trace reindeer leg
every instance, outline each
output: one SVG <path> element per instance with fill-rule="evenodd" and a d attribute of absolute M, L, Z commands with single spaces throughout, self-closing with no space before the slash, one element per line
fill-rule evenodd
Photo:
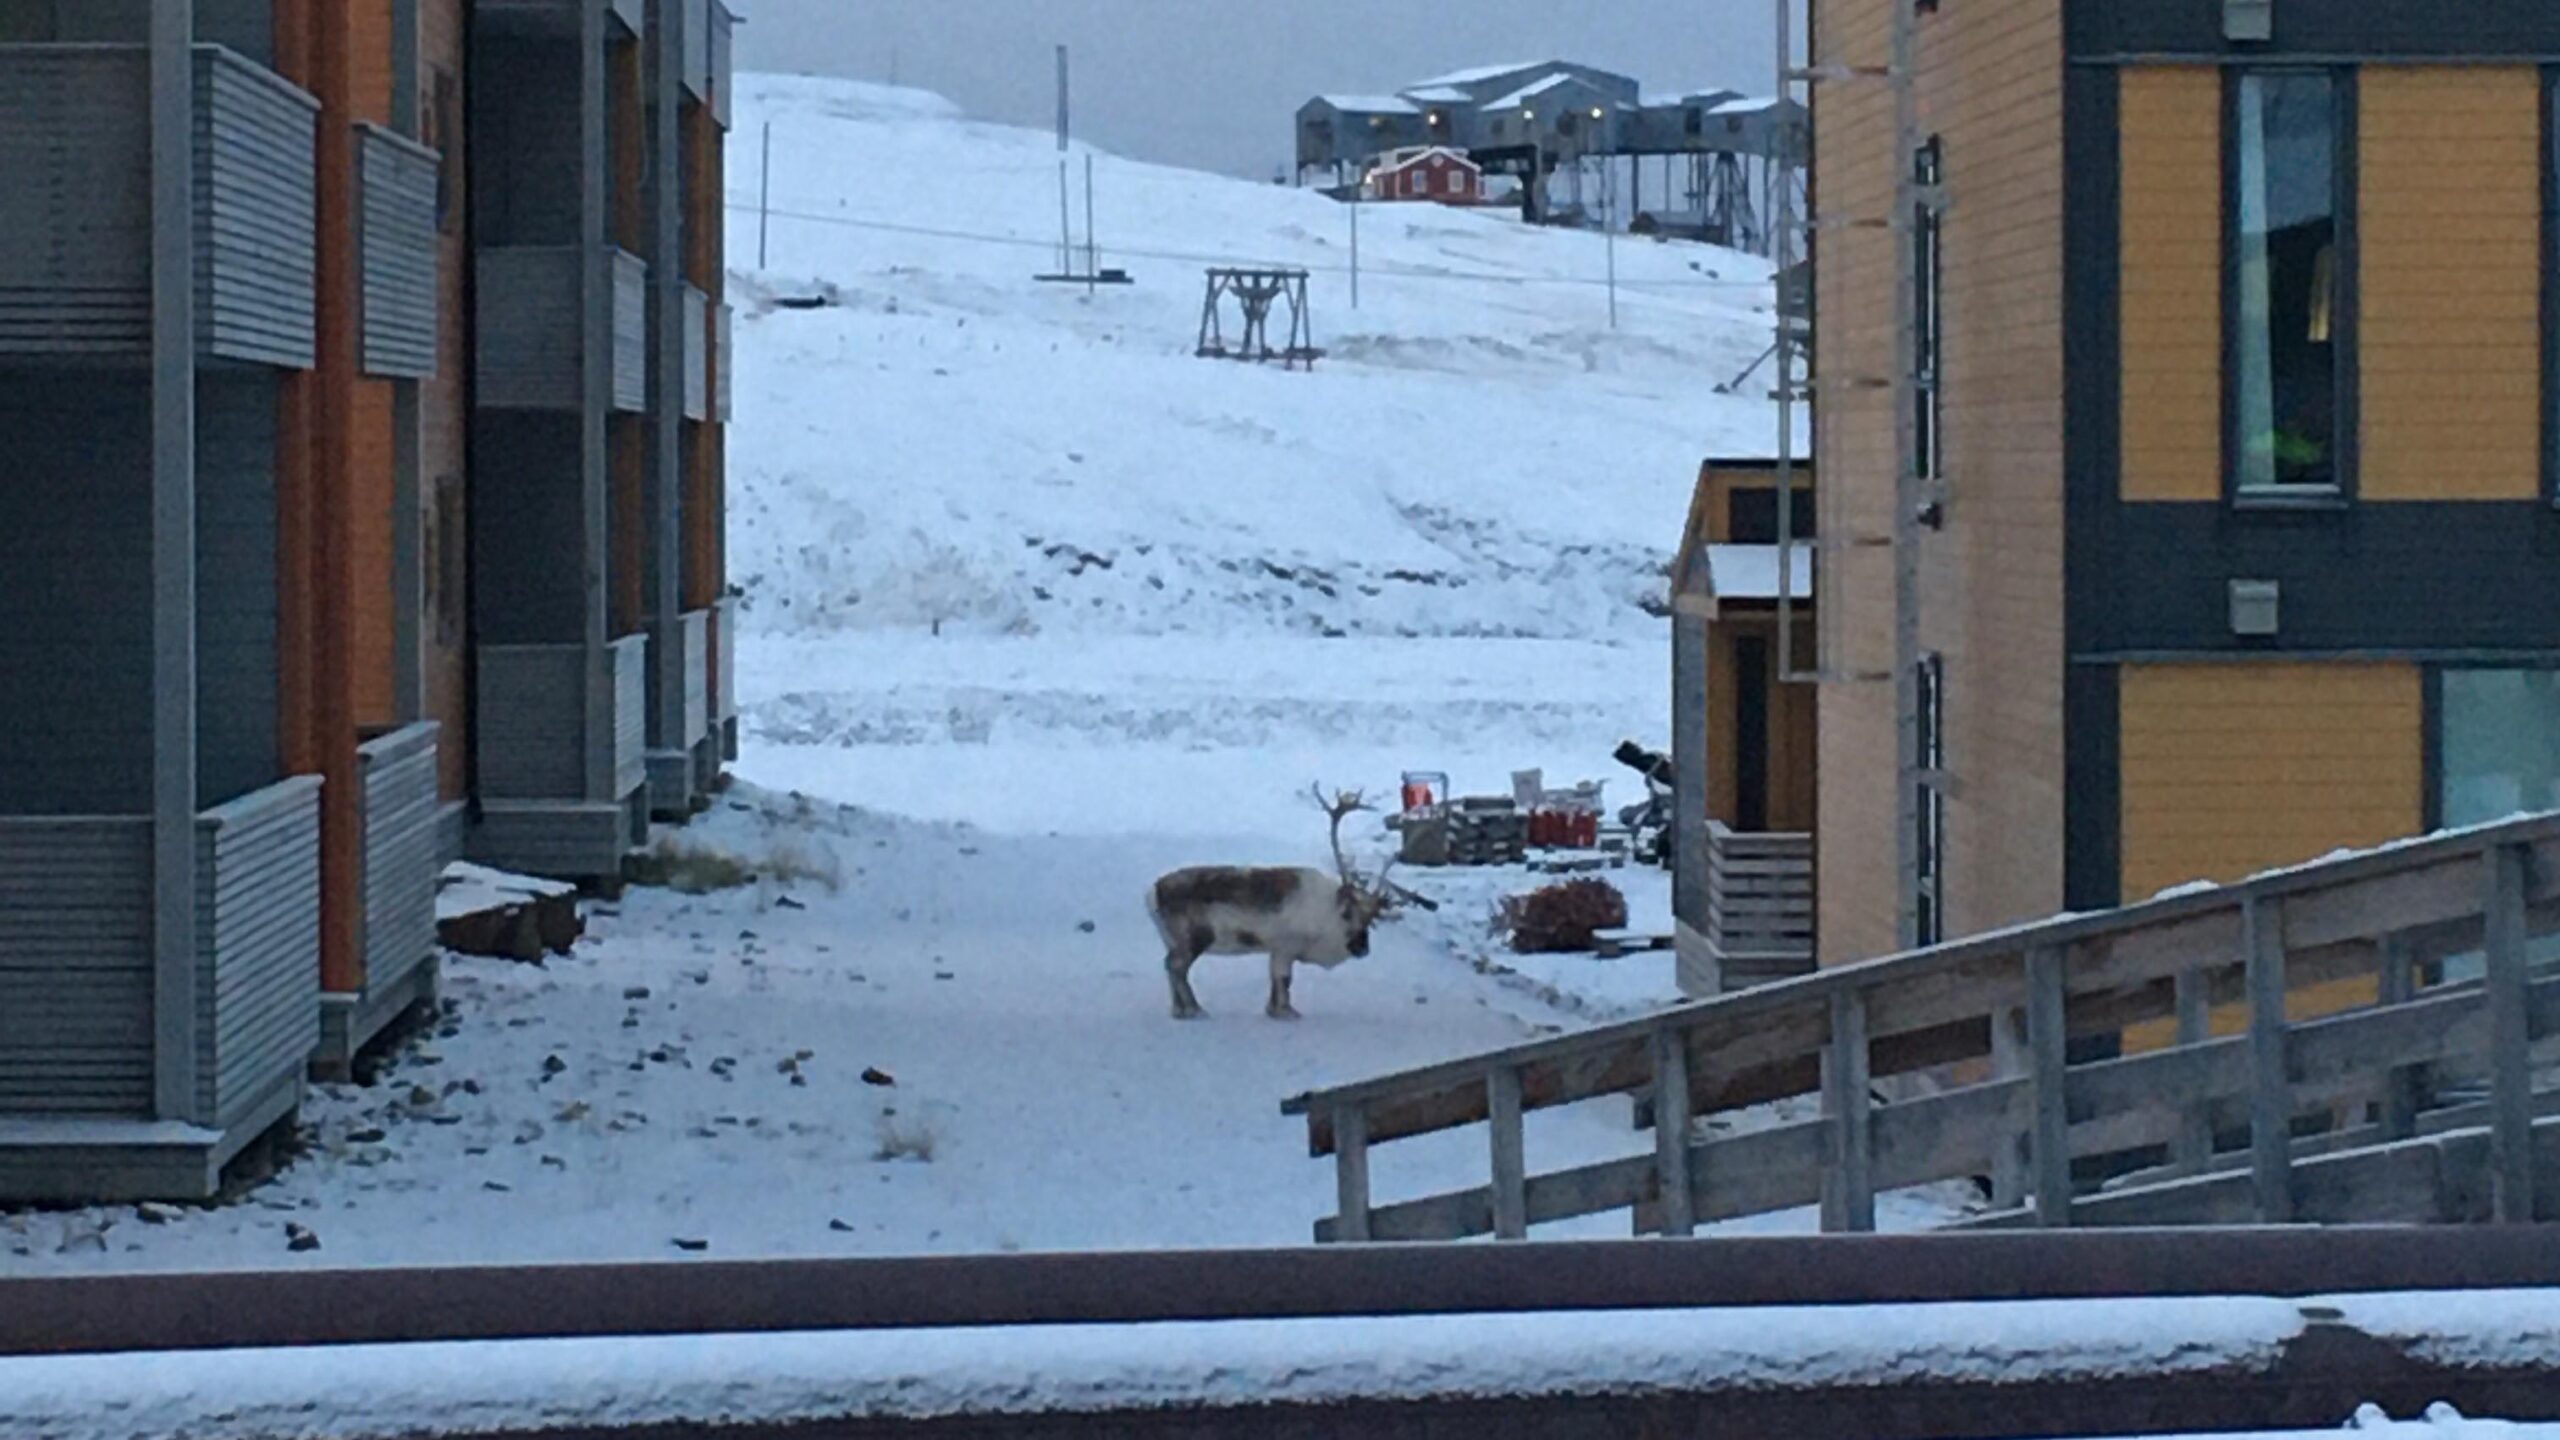
<path fill-rule="evenodd" d="M 1276 954 L 1270 958 L 1270 985 L 1266 1014 L 1272 1019 L 1295 1020 L 1301 1017 L 1291 1003 L 1290 995 L 1294 962 L 1292 958 Z"/>
<path fill-rule="evenodd" d="M 1172 1014 L 1177 1020 L 1199 1018 L 1205 1013 L 1199 1003 L 1190 981 L 1189 972 L 1198 957 L 1198 951 L 1186 946 L 1176 945 L 1168 948 L 1165 963 L 1171 994 Z"/>

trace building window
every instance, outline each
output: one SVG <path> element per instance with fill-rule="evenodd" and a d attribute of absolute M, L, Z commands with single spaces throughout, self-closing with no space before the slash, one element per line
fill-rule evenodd
<path fill-rule="evenodd" d="M 2347 248 L 2346 84 L 2324 70 L 2240 72 L 2231 87 L 2227 128 L 2226 345 L 2229 362 L 2227 408 L 2236 492 L 2255 497 L 2340 493 L 2348 484 L 2344 459 L 2351 318 Z"/>
<path fill-rule="evenodd" d="M 2560 669 L 2490 669 L 2448 668 L 2440 674 L 2438 791 L 2441 824 L 2452 828 L 2490 823 L 2518 814 L 2560 810 Z"/>
<path fill-rule="evenodd" d="M 1942 476 L 1943 414 L 1940 382 L 1943 351 L 1942 272 L 1942 220 L 1933 194 L 1921 197 L 1913 217 L 1913 274 L 1915 297 L 1913 375 L 1917 396 L 1915 428 L 1915 470 L 1920 479 L 1933 482 Z M 1932 190 L 1942 182 L 1942 146 L 1934 135 L 1914 156 L 1914 183 Z"/>
<path fill-rule="evenodd" d="M 1944 771 L 1943 657 L 1933 652 L 1920 660 L 1917 673 L 1918 758 L 1925 776 L 1919 790 L 1917 809 L 1916 943 L 1921 946 L 1937 945 L 1945 939 L 1944 868 L 1946 833 L 1944 798 L 1938 778 Z"/>

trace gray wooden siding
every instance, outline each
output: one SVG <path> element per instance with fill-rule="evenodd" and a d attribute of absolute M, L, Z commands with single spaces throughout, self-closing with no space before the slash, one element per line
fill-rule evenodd
<path fill-rule="evenodd" d="M 435 891 L 442 864 L 437 773 L 439 726 L 423 721 L 371 740 L 358 748 L 364 807 L 363 862 L 365 975 L 368 990 L 380 991 L 403 980 L 435 949 Z"/>
<path fill-rule="evenodd" d="M 708 416 L 711 330 L 708 297 L 697 288 L 687 285 L 683 291 L 682 317 L 683 329 L 683 414 L 688 420 L 702 421 Z"/>
<path fill-rule="evenodd" d="M 637 634 L 615 641 L 611 648 L 614 714 L 613 736 L 615 796 L 626 796 L 645 783 L 647 675 L 647 635 Z"/>
<path fill-rule="evenodd" d="M 500 409 L 577 410 L 580 405 L 580 356 L 582 332 L 579 320 L 578 248 L 564 245 L 485 247 L 477 256 L 476 403 Z"/>
<path fill-rule="evenodd" d="M 622 855 L 628 850 L 628 815 L 623 807 L 613 804 L 494 802 L 486 804 L 469 838 L 468 853 L 475 861 L 526 874 L 569 880 L 619 876 Z"/>
<path fill-rule="evenodd" d="M 199 375 L 197 454 L 197 696 L 199 807 L 208 807 L 272 784 L 281 777 L 277 703 L 277 496 L 275 468 L 278 378 L 273 371 L 209 371 Z"/>
<path fill-rule="evenodd" d="M 647 408 L 648 357 L 646 292 L 648 275 L 647 263 L 630 252 L 615 250 L 612 263 L 612 403 L 616 411 L 640 413 Z"/>
<path fill-rule="evenodd" d="M 0 812 L 28 815 L 139 814 L 149 810 L 151 789 L 150 468 L 147 381 L 141 372 L 112 372 L 17 371 L 0 383 L 0 589 L 0 713 L 5 713 L 8 742 L 0 745 Z"/>
<path fill-rule="evenodd" d="M 150 823 L 140 818 L 0 818 L 0 1115 L 148 1116 L 153 1106 L 153 977 L 150 952 Z"/>
<path fill-rule="evenodd" d="M 689 749 L 708 734 L 710 697 L 712 682 L 709 647 L 712 612 L 703 610 L 685 613 L 681 618 L 678 633 L 684 652 L 682 664 L 684 687 L 682 744 Z"/>
<path fill-rule="evenodd" d="M 320 780 L 306 776 L 291 779 L 203 814 L 198 824 L 198 1099 L 204 1114 L 223 1127 L 235 1123 L 279 1081 L 302 1072 L 319 1040 L 319 874 Z"/>
<path fill-rule="evenodd" d="M 0 354 L 144 359 L 149 345 L 149 160 L 146 52 L 139 46 L 0 47 L 0 265 Z M 313 351 L 315 101 L 232 50 L 200 45 L 194 55 L 199 351 L 211 358 L 307 368 Z"/>
<path fill-rule="evenodd" d="M 358 125 L 361 176 L 363 311 L 363 366 L 367 375 L 424 380 L 436 374 L 437 362 L 440 239 L 435 218 L 440 157 L 435 152 L 379 126 Z"/>
<path fill-rule="evenodd" d="M 715 603 L 718 632 L 718 673 L 714 687 L 713 719 L 725 722 L 736 717 L 739 712 L 735 675 L 737 653 L 740 641 L 738 599 L 732 595 Z"/>
<path fill-rule="evenodd" d="M 710 11 L 708 68 L 711 106 L 714 120 L 724 130 L 730 129 L 733 118 L 731 95 L 734 75 L 734 17 L 725 5 L 712 0 Z"/>
<path fill-rule="evenodd" d="M 716 362 L 713 367 L 716 383 L 713 418 L 721 424 L 729 423 L 733 416 L 734 333 L 735 319 L 733 307 L 721 303 L 714 311 Z"/>
<path fill-rule="evenodd" d="M 555 800 L 580 798 L 584 790 L 583 739 L 584 647 L 576 644 L 483 646 L 479 649 L 476 739 L 480 793 L 486 799 Z"/>
<path fill-rule="evenodd" d="M 198 334 L 201 353 L 215 358 L 300 368 L 314 363 L 317 103 L 308 95 L 234 52 L 199 46 L 195 54 L 197 84 L 196 143 Z"/>

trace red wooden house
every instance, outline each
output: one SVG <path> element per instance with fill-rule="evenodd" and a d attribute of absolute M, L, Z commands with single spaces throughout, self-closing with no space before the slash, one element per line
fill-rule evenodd
<path fill-rule="evenodd" d="M 1435 201 L 1454 204 L 1480 204 L 1485 196 L 1482 169 L 1460 151 L 1434 146 L 1394 151 L 1382 156 L 1367 180 L 1371 198 L 1382 201 Z"/>

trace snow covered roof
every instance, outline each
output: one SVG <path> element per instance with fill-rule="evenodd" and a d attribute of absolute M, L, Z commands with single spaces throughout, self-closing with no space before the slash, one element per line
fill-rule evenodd
<path fill-rule="evenodd" d="M 1776 600 L 1779 596 L 1778 547 L 1773 544 L 1711 544 L 1706 547 L 1713 595 L 1724 600 Z M 1813 592 L 1813 545 L 1799 541 L 1791 547 L 1791 561 L 1787 592 L 1791 598 L 1809 600 Z"/>
<path fill-rule="evenodd" d="M 1470 170 L 1480 170 L 1480 166 L 1463 152 L 1444 146 L 1423 146 L 1404 149 L 1392 152 L 1382 158 L 1377 174 L 1393 174 L 1424 162 L 1435 156 L 1444 158 Z"/>
<path fill-rule="evenodd" d="M 1777 107 L 1779 100 L 1774 97 L 1745 97 L 1727 100 L 1712 107 L 1710 114 L 1727 115 L 1763 112 Z"/>
<path fill-rule="evenodd" d="M 1343 112 L 1370 114 L 1413 114 L 1420 112 L 1412 102 L 1397 96 L 1355 95 L 1325 95 L 1317 98 L 1323 103 Z"/>
<path fill-rule="evenodd" d="M 1415 89 L 1453 87 L 1479 84 L 1517 73 L 1560 63 L 1551 61 L 1481 66 L 1457 71 L 1416 82 Z"/>
<path fill-rule="evenodd" d="M 1487 104 L 1484 108 L 1489 111 L 1517 107 L 1566 85 L 1576 83 L 1577 77 L 1563 72 L 1544 78 Z"/>
<path fill-rule="evenodd" d="M 1473 98 L 1468 91 L 1449 86 L 1421 86 L 1404 91 L 1406 98 L 1423 104 L 1461 104 L 1469 101 Z"/>

